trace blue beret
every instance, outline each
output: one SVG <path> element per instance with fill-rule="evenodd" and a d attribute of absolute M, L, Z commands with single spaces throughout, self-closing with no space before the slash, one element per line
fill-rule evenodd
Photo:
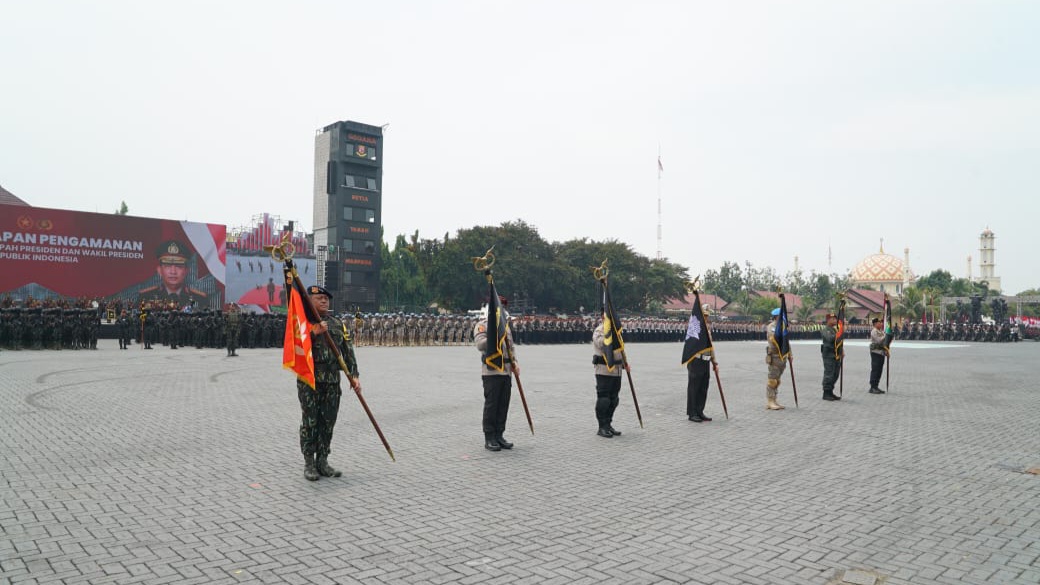
<path fill-rule="evenodd" d="M 771 313 L 772 316 L 779 316 L 780 314 L 780 307 L 773 309 Z"/>

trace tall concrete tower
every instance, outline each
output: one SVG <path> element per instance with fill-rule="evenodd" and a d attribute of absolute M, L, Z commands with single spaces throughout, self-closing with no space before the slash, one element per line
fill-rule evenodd
<path fill-rule="evenodd" d="M 314 243 L 319 266 L 318 282 L 334 293 L 332 307 L 335 312 L 350 311 L 356 306 L 366 313 L 379 311 L 379 275 L 381 267 L 381 219 L 383 144 L 383 127 L 351 121 L 340 121 L 320 129 L 315 138 L 315 163 L 313 209 Z"/>
<path fill-rule="evenodd" d="M 988 227 L 980 234 L 979 263 L 979 267 L 980 273 L 979 280 L 988 282 L 989 290 L 999 293 L 1001 292 L 1000 278 L 995 275 L 995 235 Z"/>

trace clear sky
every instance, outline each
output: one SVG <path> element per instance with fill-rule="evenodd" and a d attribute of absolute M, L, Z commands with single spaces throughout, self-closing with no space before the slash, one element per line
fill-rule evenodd
<path fill-rule="evenodd" d="M 415 231 L 437 239 L 460 228 L 524 219 L 549 240 L 618 238 L 650 258 L 657 254 L 658 191 L 662 200 L 663 255 L 696 275 L 729 259 L 789 271 L 797 255 L 802 269 L 843 273 L 880 246 L 900 257 L 907 246 L 918 275 L 940 267 L 964 277 L 969 253 L 978 267 L 978 235 L 987 225 L 997 234 L 996 266 L 1007 293 L 1040 286 L 1040 231 L 1040 3 L 1032 0 L 730 1 L 366 1 L 0 1 L 0 80 L 0 184 L 34 206 L 112 212 L 125 200 L 134 215 L 241 225 L 265 210 L 312 228 L 314 131 L 339 119 L 385 125 L 383 215 L 387 239 Z M 665 169 L 658 182 L 658 149 Z"/>

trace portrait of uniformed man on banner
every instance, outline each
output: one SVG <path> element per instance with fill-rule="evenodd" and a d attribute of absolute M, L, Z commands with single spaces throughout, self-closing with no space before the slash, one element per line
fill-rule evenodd
<path fill-rule="evenodd" d="M 190 306 L 207 306 L 207 294 L 188 285 L 189 269 L 189 262 L 194 254 L 187 245 L 177 240 L 166 240 L 156 249 L 158 284 L 144 288 L 139 291 L 140 301 L 155 303 L 165 306 L 174 305 L 179 308 Z"/>

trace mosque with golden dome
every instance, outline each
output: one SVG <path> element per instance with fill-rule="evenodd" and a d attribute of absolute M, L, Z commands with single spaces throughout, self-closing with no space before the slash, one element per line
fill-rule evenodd
<path fill-rule="evenodd" d="M 914 283 L 916 277 L 910 269 L 909 254 L 909 248 L 904 248 L 904 259 L 885 253 L 882 242 L 879 252 L 866 257 L 854 266 L 849 275 L 851 287 L 869 289 L 895 296 L 901 296 L 904 289 Z"/>

